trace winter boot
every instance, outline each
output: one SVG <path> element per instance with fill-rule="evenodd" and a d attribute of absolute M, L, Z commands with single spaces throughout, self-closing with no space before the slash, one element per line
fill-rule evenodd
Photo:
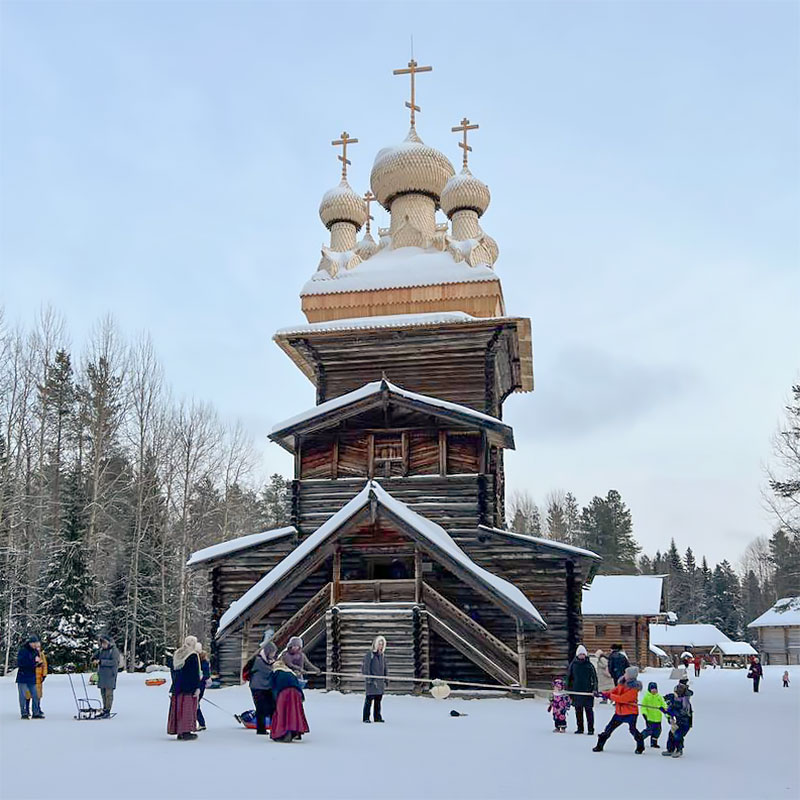
<path fill-rule="evenodd" d="M 671 754 L 673 758 L 679 758 L 683 756 L 683 751 L 681 750 L 676 750 Z"/>
<path fill-rule="evenodd" d="M 593 749 L 593 752 L 603 752 L 604 745 L 608 738 L 608 736 L 604 734 L 600 734 L 596 745 Z"/>
<path fill-rule="evenodd" d="M 677 752 L 675 751 L 666 750 L 661 753 L 662 756 L 667 757 L 672 757 L 674 752 Z"/>
<path fill-rule="evenodd" d="M 573 732 L 576 734 L 584 734 L 584 730 L 581 728 L 580 728 Z"/>
<path fill-rule="evenodd" d="M 660 746 L 656 740 L 651 740 L 650 746 L 652 747 L 650 748 L 660 749 Z"/>
<path fill-rule="evenodd" d="M 36 714 L 32 715 L 31 719 L 45 719 L 45 715 L 42 713 L 38 714 Z"/>
<path fill-rule="evenodd" d="M 645 750 L 645 746 L 644 737 L 637 739 L 637 746 L 635 750 L 635 754 L 642 754 Z"/>

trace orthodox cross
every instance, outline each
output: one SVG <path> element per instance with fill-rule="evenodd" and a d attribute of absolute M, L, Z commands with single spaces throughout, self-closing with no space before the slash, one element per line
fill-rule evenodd
<path fill-rule="evenodd" d="M 366 205 L 367 214 L 366 227 L 366 232 L 370 234 L 370 222 L 373 218 L 370 214 L 370 203 L 376 200 L 376 196 L 369 190 L 364 194 L 364 198 Z"/>
<path fill-rule="evenodd" d="M 467 131 L 471 130 L 475 130 L 479 128 L 478 124 L 471 125 L 469 119 L 465 118 L 462 119 L 460 126 L 458 126 L 451 128 L 451 132 L 463 132 L 463 142 L 459 142 L 459 147 L 463 148 L 464 152 L 463 157 L 463 165 L 465 169 L 468 164 L 468 152 L 472 151 L 472 147 L 467 144 Z"/>
<path fill-rule="evenodd" d="M 348 144 L 353 144 L 358 143 L 358 138 L 350 138 L 348 133 L 345 130 L 341 135 L 340 139 L 330 142 L 334 146 L 342 146 L 342 154 L 337 156 L 340 161 L 342 161 L 342 179 L 346 181 L 347 175 L 347 166 L 352 163 L 347 158 L 347 148 Z"/>
<path fill-rule="evenodd" d="M 408 63 L 408 68 L 402 69 L 397 69 L 393 70 L 393 75 L 399 75 L 410 74 L 411 82 L 411 97 L 410 102 L 406 101 L 405 106 L 410 109 L 411 113 L 410 117 L 411 121 L 411 126 L 414 127 L 415 123 L 415 112 L 422 110 L 415 103 L 415 74 L 422 72 L 428 72 L 432 71 L 432 66 L 418 66 L 417 62 L 412 58 Z"/>

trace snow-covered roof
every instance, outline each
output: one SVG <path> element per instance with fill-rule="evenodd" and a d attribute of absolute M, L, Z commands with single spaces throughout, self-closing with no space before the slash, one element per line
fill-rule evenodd
<path fill-rule="evenodd" d="M 656 645 L 651 642 L 649 645 L 649 650 L 656 655 L 663 658 L 669 658 L 668 654 L 662 649 Z"/>
<path fill-rule="evenodd" d="M 800 626 L 800 597 L 788 597 L 783 598 L 776 602 L 774 606 L 748 625 L 747 627 L 761 627 L 774 626 L 778 627 L 789 626 Z"/>
<path fill-rule="evenodd" d="M 383 378 L 382 380 L 368 383 L 357 389 L 340 396 L 326 401 L 275 425 L 270 432 L 270 438 L 290 449 L 292 445 L 290 432 L 298 427 L 319 419 L 350 405 L 354 405 L 370 397 L 379 398 L 384 391 L 392 397 L 426 405 L 431 412 L 435 414 L 437 409 L 457 415 L 465 421 L 471 421 L 484 427 L 489 426 L 503 434 L 505 447 L 513 447 L 513 433 L 510 427 L 497 418 L 461 405 L 404 389 Z"/>
<path fill-rule="evenodd" d="M 502 317 L 493 318 L 475 317 L 462 311 L 444 311 L 442 312 L 429 312 L 414 314 L 402 314 L 340 319 L 317 322 L 283 328 L 276 331 L 275 336 L 298 335 L 324 331 L 368 330 L 382 328 L 413 327 L 421 327 L 433 325 L 459 323 L 482 322 L 509 319 Z"/>
<path fill-rule="evenodd" d="M 587 557 L 598 560 L 603 558 L 592 551 L 550 539 L 523 534 L 483 525 L 479 525 L 479 529 L 491 532 L 518 541 L 522 544 L 535 545 L 563 551 L 566 553 Z"/>
<path fill-rule="evenodd" d="M 723 655 L 733 656 L 734 655 L 757 655 L 757 652 L 749 643 L 726 640 L 716 644 L 715 647 L 721 651 Z"/>
<path fill-rule="evenodd" d="M 676 647 L 710 647 L 731 640 L 726 635 L 713 625 L 709 624 L 688 624 L 668 625 L 655 623 L 649 625 L 649 632 L 650 642 L 659 646 Z"/>
<path fill-rule="evenodd" d="M 340 270 L 334 278 L 325 270 L 318 270 L 302 288 L 301 296 L 395 288 L 425 286 L 447 283 L 480 282 L 498 282 L 499 278 L 491 267 L 484 265 L 472 267 L 465 261 L 457 262 L 450 253 L 433 248 L 405 247 L 394 249 L 386 247 L 365 261 L 350 270 Z"/>
<path fill-rule="evenodd" d="M 442 527 L 422 516 L 384 490 L 377 481 L 368 481 L 360 492 L 324 523 L 244 594 L 230 605 L 219 620 L 218 636 L 309 555 L 331 537 L 349 520 L 369 504 L 372 498 L 415 530 L 436 550 L 445 554 L 516 609 L 522 616 L 544 627 L 546 623 L 530 601 L 516 586 L 476 565 Z"/>
<path fill-rule="evenodd" d="M 583 590 L 582 603 L 582 612 L 584 616 L 595 615 L 618 615 L 657 616 L 661 611 L 663 576 L 649 575 L 596 575 L 590 586 Z"/>
<path fill-rule="evenodd" d="M 298 533 L 294 525 L 243 536 L 201 549 L 192 553 L 187 562 L 187 566 L 194 566 L 201 563 L 277 540 Z"/>

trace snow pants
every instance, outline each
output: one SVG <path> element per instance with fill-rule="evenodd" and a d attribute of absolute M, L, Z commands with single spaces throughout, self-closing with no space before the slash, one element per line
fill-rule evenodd
<path fill-rule="evenodd" d="M 110 712 L 113 704 L 114 688 L 100 688 L 101 698 L 102 696 L 103 710 L 109 712 Z"/>
<path fill-rule="evenodd" d="M 363 721 L 369 721 L 370 715 L 370 711 L 374 703 L 374 709 L 373 716 L 375 721 L 382 721 L 381 708 L 382 695 L 366 695 L 363 711 Z"/>
<path fill-rule="evenodd" d="M 662 732 L 662 723 L 660 722 L 646 720 L 646 726 L 643 735 L 645 738 L 649 737 L 652 744 L 657 744 L 659 738 Z"/>
<path fill-rule="evenodd" d="M 679 724 L 675 731 L 670 730 L 667 742 L 667 752 L 672 752 L 677 751 L 682 752 L 684 747 L 684 740 L 689 730 L 689 724 Z"/>
<path fill-rule="evenodd" d="M 35 682 L 31 684 L 17 683 L 18 689 L 20 712 L 22 717 L 29 717 L 29 701 L 27 696 L 29 693 L 33 708 L 33 717 L 41 716 L 42 712 L 40 706 L 38 693 Z"/>
<path fill-rule="evenodd" d="M 643 742 L 643 735 L 637 730 L 636 725 L 638 715 L 634 714 L 621 716 L 615 713 L 600 736 L 603 741 L 607 740 L 616 728 L 622 725 L 627 724 L 632 735 L 638 744 Z"/>
<path fill-rule="evenodd" d="M 760 676 L 756 676 L 752 678 L 753 682 L 753 690 L 755 693 L 759 693 Z"/>
<path fill-rule="evenodd" d="M 584 707 L 576 705 L 575 708 L 575 712 L 578 732 L 583 732 L 584 728 L 584 710 L 586 717 L 586 723 L 590 734 L 594 734 L 594 711 L 592 707 L 588 706 Z"/>
<path fill-rule="evenodd" d="M 275 707 L 275 703 L 273 694 L 271 690 L 253 690 L 252 694 L 255 705 L 256 723 L 257 734 L 265 735 L 267 732 L 266 726 L 267 724 L 266 720 L 274 715 Z"/>

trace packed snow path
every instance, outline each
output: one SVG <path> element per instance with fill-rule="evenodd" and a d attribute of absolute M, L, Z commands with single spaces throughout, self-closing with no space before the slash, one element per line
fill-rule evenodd
<path fill-rule="evenodd" d="M 780 679 L 785 667 L 767 667 L 760 694 L 754 694 L 743 670 L 705 670 L 699 679 L 693 679 L 695 719 L 683 759 L 664 759 L 656 749 L 634 756 L 634 742 L 625 728 L 615 732 L 603 753 L 592 753 L 595 737 L 574 735 L 574 714 L 570 712 L 568 734 L 554 734 L 545 699 L 519 701 L 498 698 L 476 700 L 387 697 L 384 702 L 385 725 L 361 723 L 362 696 L 309 691 L 305 705 L 312 732 L 300 743 L 277 744 L 242 727 L 223 712 L 204 703 L 209 729 L 192 742 L 180 742 L 166 735 L 167 687 L 145 687 L 145 675 L 120 675 L 114 708 L 119 714 L 112 720 L 74 721 L 74 702 L 65 676 L 53 675 L 46 680 L 43 705 L 47 720 L 20 721 L 13 677 L 0 678 L 0 797 L 4 799 L 105 797 L 156 800 L 259 797 L 301 799 L 310 798 L 508 798 L 648 800 L 680 797 L 769 799 L 800 797 L 800 667 L 790 668 L 792 686 L 784 690 Z M 208 692 L 210 699 L 235 713 L 252 707 L 246 686 Z M 641 675 L 645 685 L 655 679 L 663 693 L 672 689 L 667 670 L 648 670 Z M 598 730 L 611 718 L 612 706 L 596 706 Z M 469 716 L 450 718 L 451 708 Z"/>

